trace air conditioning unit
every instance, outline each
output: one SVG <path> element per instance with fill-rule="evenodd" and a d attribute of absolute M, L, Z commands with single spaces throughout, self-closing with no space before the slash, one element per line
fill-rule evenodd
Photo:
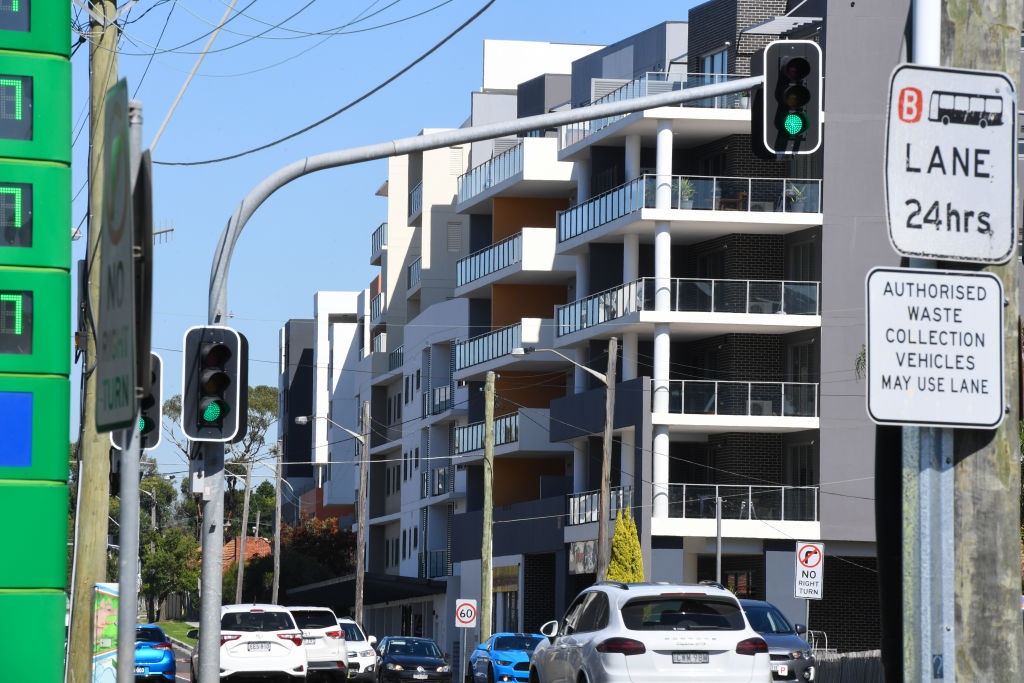
<path fill-rule="evenodd" d="M 750 400 L 750 416 L 771 416 L 773 413 L 773 402 L 770 400 Z"/>

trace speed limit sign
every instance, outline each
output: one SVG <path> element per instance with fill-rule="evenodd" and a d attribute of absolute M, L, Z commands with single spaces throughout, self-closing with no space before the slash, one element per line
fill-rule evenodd
<path fill-rule="evenodd" d="M 477 604 L 476 600 L 470 599 L 461 599 L 457 599 L 455 607 L 456 621 L 455 625 L 459 628 L 472 628 L 476 627 L 477 621 Z"/>

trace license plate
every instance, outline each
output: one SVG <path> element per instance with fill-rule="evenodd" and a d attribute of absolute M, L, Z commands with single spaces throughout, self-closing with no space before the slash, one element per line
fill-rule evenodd
<path fill-rule="evenodd" d="M 784 664 L 780 664 L 776 665 L 773 665 L 773 671 L 778 674 L 782 676 L 788 675 L 788 665 Z"/>
<path fill-rule="evenodd" d="M 423 680 L 428 678 L 428 675 L 424 673 L 417 673 L 412 675 L 414 679 Z"/>
<path fill-rule="evenodd" d="M 317 638 L 304 638 L 304 643 L 307 645 L 311 645 L 316 643 L 317 642 Z"/>
<path fill-rule="evenodd" d="M 264 642 L 251 642 L 247 644 L 247 650 L 250 652 L 269 652 L 271 648 L 270 647 L 270 643 Z"/>
<path fill-rule="evenodd" d="M 135 675 L 136 674 L 145 674 L 146 672 L 146 668 L 141 666 L 136 666 L 134 670 Z"/>
<path fill-rule="evenodd" d="M 681 653 L 672 653 L 672 662 L 678 664 L 704 664 L 709 662 L 709 656 L 707 652 L 685 652 Z"/>

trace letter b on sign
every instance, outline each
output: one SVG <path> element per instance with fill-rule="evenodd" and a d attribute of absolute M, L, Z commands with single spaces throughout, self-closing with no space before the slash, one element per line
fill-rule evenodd
<path fill-rule="evenodd" d="M 922 94 L 920 89 L 909 87 L 901 89 L 898 102 L 898 113 L 901 120 L 908 123 L 914 123 L 920 120 L 922 109 Z"/>

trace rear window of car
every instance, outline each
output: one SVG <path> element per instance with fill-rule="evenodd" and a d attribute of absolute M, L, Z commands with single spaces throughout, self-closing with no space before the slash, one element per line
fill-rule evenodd
<path fill-rule="evenodd" d="M 139 642 L 160 643 L 167 641 L 164 635 L 161 631 L 154 628 L 140 628 L 136 630 L 136 641 Z"/>
<path fill-rule="evenodd" d="M 366 639 L 357 625 L 353 623 L 345 623 L 343 622 L 338 624 L 344 633 L 345 640 L 350 641 L 362 641 Z"/>
<path fill-rule="evenodd" d="M 532 652 L 541 639 L 527 636 L 506 636 L 496 638 L 493 646 L 495 650 L 518 650 Z"/>
<path fill-rule="evenodd" d="M 637 598 L 626 603 L 621 609 L 624 625 L 631 630 L 665 631 L 680 630 L 743 630 L 745 624 L 740 606 L 736 601 L 712 596 L 652 596 L 648 598 Z"/>
<path fill-rule="evenodd" d="M 793 628 L 785 617 L 775 608 L 770 606 L 756 605 L 749 605 L 744 608 L 752 628 L 760 633 L 771 633 L 775 634 L 790 633 L 794 632 Z"/>
<path fill-rule="evenodd" d="M 321 628 L 337 628 L 338 623 L 336 617 L 332 612 L 324 610 L 290 610 L 291 613 L 300 629 Z"/>
<path fill-rule="evenodd" d="M 262 612 L 230 612 L 223 615 L 221 622 L 221 629 L 228 631 L 266 632 L 292 630 L 296 628 L 293 620 L 290 614 L 286 612 L 270 611 Z"/>

